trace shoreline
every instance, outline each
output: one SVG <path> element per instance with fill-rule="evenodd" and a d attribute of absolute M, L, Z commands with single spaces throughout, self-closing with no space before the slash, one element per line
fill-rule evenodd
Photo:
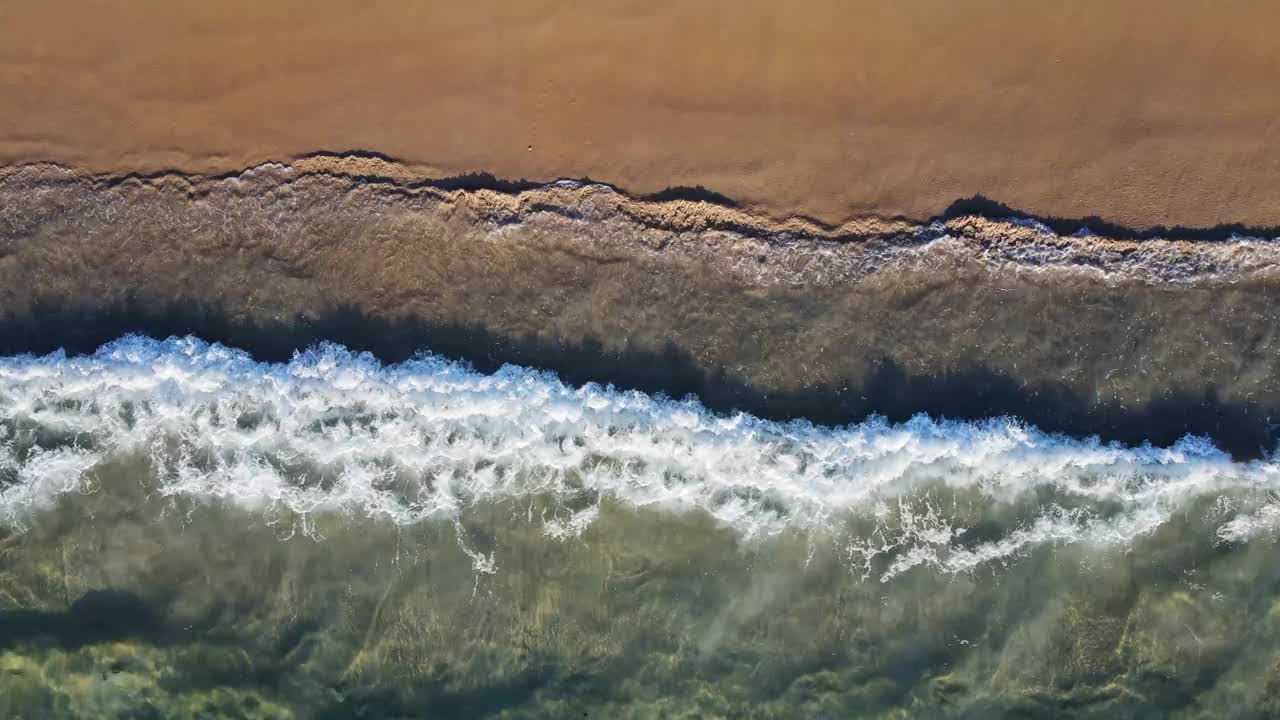
<path fill-rule="evenodd" d="M 717 3 L 534 0 L 516 7 L 490 2 L 432 8 L 386 0 L 353 15 L 342 3 L 286 0 L 268 7 L 242 0 L 193 9 L 55 1 L 0 10 L 0 106 L 21 109 L 0 120 L 0 163 L 53 161 L 103 171 L 177 169 L 211 175 L 323 148 L 380 151 L 434 177 L 477 171 L 512 179 L 603 178 L 639 197 L 675 187 L 722 194 L 763 215 L 798 214 L 830 224 L 861 217 L 925 219 L 943 214 L 959 199 L 983 197 L 1039 217 L 1089 217 L 1141 231 L 1154 227 L 1280 226 L 1280 97 L 1270 90 L 1280 66 L 1269 31 L 1280 22 L 1280 9 L 1271 3 L 1134 2 L 1020 6 L 989 0 L 907 3 L 745 0 L 728 13 Z"/>
<path fill-rule="evenodd" d="M 1280 53 L 1277 0 L 1088 0 L 1012 3 L 1007 0 L 368 0 L 222 0 L 216 3 L 48 0 L 0 3 L 0 144 L 0 717 L 476 718 L 1197 717 L 1280 718 Z"/>
<path fill-rule="evenodd" d="M 671 187 L 655 193 L 634 194 L 606 180 L 563 178 L 547 181 L 513 180 L 478 172 L 446 176 L 424 174 L 420 169 L 377 153 L 319 151 L 288 160 L 272 160 L 209 175 L 169 168 L 155 171 L 99 172 L 52 162 L 36 162 L 0 165 L 0 182 L 16 179 L 41 184 L 75 182 L 103 188 L 134 184 L 157 187 L 181 186 L 194 198 L 219 183 L 253 181 L 267 177 L 267 183 L 284 184 L 315 177 L 383 186 L 399 194 L 428 196 L 437 201 L 467 204 L 486 220 L 502 224 L 522 221 L 535 212 L 548 212 L 579 220 L 585 199 L 592 213 L 619 215 L 645 227 L 679 233 L 723 230 L 754 239 L 799 239 L 842 243 L 959 233 L 1006 242 L 1032 241 L 1052 235 L 1063 241 L 1081 239 L 1129 252 L 1153 241 L 1204 246 L 1231 240 L 1280 241 L 1280 226 L 1249 226 L 1233 223 L 1202 227 L 1158 226 L 1141 229 L 1115 224 L 1096 217 L 1072 218 L 1036 215 L 981 197 L 957 200 L 944 212 L 921 220 L 900 217 L 856 216 L 831 224 L 802 214 L 766 213 L 708 189 Z"/>

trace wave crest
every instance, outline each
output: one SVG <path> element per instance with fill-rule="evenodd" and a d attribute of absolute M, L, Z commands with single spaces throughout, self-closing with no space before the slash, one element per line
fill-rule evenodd
<path fill-rule="evenodd" d="M 0 510 L 12 525 L 64 493 L 91 490 L 93 467 L 115 456 L 142 452 L 151 460 L 159 494 L 216 499 L 255 509 L 350 513 L 400 523 L 455 517 L 477 502 L 546 495 L 576 506 L 568 518 L 543 519 L 545 532 L 558 538 L 578 535 L 596 519 L 601 498 L 638 508 L 705 512 L 750 540 L 787 531 L 836 531 L 851 514 L 874 520 L 874 529 L 846 542 L 849 558 L 869 571 L 881 557 L 884 578 L 923 564 L 958 573 L 1048 543 L 1126 544 L 1158 527 L 1192 499 L 1210 494 L 1253 497 L 1218 531 L 1223 541 L 1244 541 L 1254 534 L 1246 505 L 1269 519 L 1268 492 L 1280 489 L 1280 473 L 1271 459 L 1240 464 L 1202 438 L 1187 437 L 1170 447 L 1131 447 L 1046 434 L 1009 417 L 960 423 L 919 416 L 896 426 L 879 417 L 832 429 L 801 421 L 777 423 L 742 414 L 716 416 L 693 399 L 676 400 L 594 385 L 571 388 L 549 373 L 509 365 L 488 376 L 432 354 L 392 366 L 328 343 L 280 364 L 259 363 L 241 351 L 187 337 L 159 341 L 127 336 L 86 357 L 20 356 L 0 360 L 0 472 L 9 478 L 0 491 Z M 941 493 L 1032 509 L 996 539 L 965 544 L 959 516 L 934 500 Z"/>

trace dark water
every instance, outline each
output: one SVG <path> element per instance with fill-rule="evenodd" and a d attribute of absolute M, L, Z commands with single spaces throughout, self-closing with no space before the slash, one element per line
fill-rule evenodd
<path fill-rule="evenodd" d="M 1091 717 L 1265 718 L 1280 715 L 1280 473 L 1273 460 L 1279 399 L 1271 241 L 1130 245 L 1051 236 L 1031 227 L 978 223 L 833 242 L 698 222 L 637 220 L 639 210 L 575 190 L 512 209 L 483 194 L 439 194 L 380 180 L 281 175 L 98 182 L 39 172 L 0 180 L 0 349 L 7 355 L 67 348 L 73 356 L 0 358 L 0 717 L 504 718 Z M 425 348 L 472 363 L 473 370 L 438 358 L 390 367 L 333 348 L 283 364 L 294 351 L 326 338 L 398 362 Z M 163 344 L 130 337 L 91 357 L 74 357 L 131 331 L 157 336 L 193 333 L 248 349 L 252 356 L 186 339 Z M 498 370 L 507 361 L 552 371 Z"/>

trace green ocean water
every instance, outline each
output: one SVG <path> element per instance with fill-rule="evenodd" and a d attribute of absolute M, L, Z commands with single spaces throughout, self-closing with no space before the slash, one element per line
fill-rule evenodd
<path fill-rule="evenodd" d="M 1280 709 L 1280 553 L 1272 542 L 1215 544 L 1213 501 L 1201 501 L 1129 548 L 1046 546 L 960 576 L 920 567 L 886 581 L 859 576 L 846 540 L 868 530 L 854 514 L 838 532 L 788 533 L 750 543 L 702 514 L 639 510 L 606 501 L 580 536 L 549 538 L 540 519 L 568 511 L 561 500 L 537 497 L 477 504 L 456 518 L 404 526 L 349 515 L 266 512 L 215 501 L 157 495 L 145 458 L 114 460 L 92 472 L 91 492 L 66 495 L 0 539 L 0 717 L 495 718 L 1196 717 L 1273 717 Z M 977 497 L 933 495 L 999 534 L 1001 515 Z"/>

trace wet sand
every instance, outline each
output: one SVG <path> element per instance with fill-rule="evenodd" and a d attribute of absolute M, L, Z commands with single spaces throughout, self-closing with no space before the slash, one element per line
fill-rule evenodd
<path fill-rule="evenodd" d="M 51 160 L 99 171 L 228 171 L 319 150 L 368 150 L 399 158 L 430 177 L 485 172 L 510 180 L 591 177 L 642 195 L 674 186 L 700 186 L 775 216 L 808 215 L 832 223 L 867 215 L 929 217 L 976 193 L 1038 216 L 1095 217 L 1128 226 L 1280 225 L 1280 95 L 1273 91 L 1280 61 L 1273 39 L 1280 8 L 1271 2 L 1004 3 L 985 0 L 908 2 L 737 2 L 559 2 L 541 1 L 513 4 L 482 1 L 453 6 L 378 1 L 356 11 L 334 2 L 222 3 L 177 8 L 160 3 L 59 2 L 11 4 L 0 9 L 0 121 L 0 163 Z"/>

